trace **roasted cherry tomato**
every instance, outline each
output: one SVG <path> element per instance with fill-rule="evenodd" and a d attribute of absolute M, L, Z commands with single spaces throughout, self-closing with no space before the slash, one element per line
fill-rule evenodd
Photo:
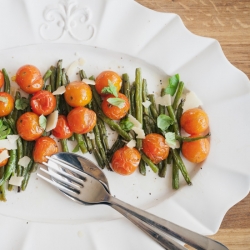
<path fill-rule="evenodd" d="M 66 116 L 62 115 L 59 115 L 58 118 L 56 127 L 52 130 L 52 134 L 56 137 L 60 139 L 66 139 L 72 136 L 73 134 L 74 133 L 70 130 Z"/>
<path fill-rule="evenodd" d="M 192 135 L 197 134 L 195 135 L 201 134 L 207 131 L 209 126 L 209 119 L 207 114 L 202 109 L 198 108 L 194 108 L 186 111 L 182 114 L 180 121 L 181 127 L 188 133 Z"/>
<path fill-rule="evenodd" d="M 54 95 L 50 92 L 46 90 L 42 90 L 37 92 L 32 96 L 32 97 L 30 101 L 31 109 L 32 107 L 33 112 L 39 115 L 48 115 L 53 112 L 56 106 L 56 99 Z"/>
<path fill-rule="evenodd" d="M 122 79 L 121 78 L 116 72 L 110 71 L 104 71 L 98 75 L 95 81 L 95 87 L 97 91 L 100 95 L 107 95 L 104 93 L 102 93 L 103 88 L 108 87 L 109 87 L 109 81 L 113 83 L 113 84 L 116 88 L 117 92 L 119 92 L 121 88 L 122 83 Z"/>
<path fill-rule="evenodd" d="M 126 146 L 124 146 L 116 151 L 113 156 L 111 162 L 113 171 L 119 174 L 124 175 L 129 175 L 133 173 L 138 167 L 140 162 L 141 156 L 139 152 L 136 148 L 130 148 Z"/>
<path fill-rule="evenodd" d="M 8 158 L 0 162 L 0 167 L 1 167 L 5 166 L 8 162 Z M 1 153 L 5 150 L 7 149 L 0 149 L 0 153 Z"/>
<path fill-rule="evenodd" d="M 83 134 L 90 132 L 94 127 L 96 124 L 96 113 L 93 111 L 87 108 L 83 107 L 78 107 L 73 109 L 68 113 L 67 119 L 70 130 L 74 132 L 74 133 Z"/>
<path fill-rule="evenodd" d="M 45 136 L 37 139 L 37 141 L 36 141 L 33 153 L 33 158 L 35 162 L 40 163 L 46 162 L 49 160 L 45 157 L 47 156 L 50 156 L 58 152 L 58 147 L 54 139 L 53 139 L 49 137 Z"/>
<path fill-rule="evenodd" d="M 27 93 L 32 94 L 37 92 L 43 88 L 44 82 L 41 74 L 38 68 L 32 65 L 24 65 L 18 69 L 15 80 L 18 85 L 19 85 L 21 89 Z"/>
<path fill-rule="evenodd" d="M 13 97 L 9 94 L 5 92 L 0 92 L 0 117 L 6 116 L 7 115 L 11 113 L 11 112 L 14 108 L 14 101 Z"/>
<path fill-rule="evenodd" d="M 4 84 L 4 76 L 1 70 L 0 73 L 0 88 L 2 88 Z"/>
<path fill-rule="evenodd" d="M 147 135 L 145 135 L 147 136 L 143 139 L 142 144 L 143 151 L 154 164 L 157 164 L 168 157 L 169 151 L 169 146 L 166 144 L 165 139 L 162 135 L 156 133 L 152 133 Z"/>
<path fill-rule="evenodd" d="M 199 163 L 205 160 L 207 157 L 209 153 L 210 149 L 210 143 L 208 139 L 206 138 L 202 139 L 201 139 L 189 142 L 183 142 L 182 145 L 182 153 L 185 158 L 189 161 L 195 163 Z M 193 135 L 189 137 L 193 137 L 197 137 L 194 135 Z"/>
<path fill-rule="evenodd" d="M 18 118 L 16 125 L 17 131 L 18 133 L 24 140 L 31 141 L 38 139 L 42 134 L 44 130 L 40 125 L 39 122 L 39 116 L 36 114 L 32 112 L 26 112 Z"/>
<path fill-rule="evenodd" d="M 83 82 L 79 81 L 69 83 L 66 87 L 66 90 L 64 94 L 65 99 L 68 104 L 73 107 L 78 107 L 87 105 L 91 100 L 92 98 L 92 93 L 91 89 L 89 85 Z"/>
<path fill-rule="evenodd" d="M 123 100 L 123 103 L 119 104 L 122 106 L 117 106 L 113 105 L 109 102 L 109 98 L 115 98 L 115 96 L 111 95 L 106 95 L 104 99 L 101 106 L 103 111 L 105 115 L 111 119 L 116 120 L 118 120 L 124 117 L 127 113 L 130 107 L 130 104 L 128 98 L 123 94 L 119 93 L 117 97 Z"/>

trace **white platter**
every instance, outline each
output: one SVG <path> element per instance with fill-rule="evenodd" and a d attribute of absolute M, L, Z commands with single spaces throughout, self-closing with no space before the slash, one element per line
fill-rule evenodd
<path fill-rule="evenodd" d="M 209 115 L 211 131 L 211 152 L 205 163 L 195 168 L 188 165 L 193 184 L 190 188 L 182 179 L 179 191 L 172 191 L 170 179 L 171 168 L 164 180 L 149 171 L 144 178 L 138 173 L 128 177 L 124 177 L 105 171 L 109 181 L 112 194 L 123 200 L 197 232 L 208 235 L 216 233 L 227 210 L 248 194 L 250 185 L 250 156 L 249 152 L 250 131 L 249 124 L 250 90 L 250 82 L 246 75 L 231 65 L 225 57 L 218 42 L 213 39 L 200 37 L 190 33 L 184 26 L 180 18 L 176 14 L 159 13 L 145 8 L 130 0 L 105 0 L 60 1 L 56 0 L 30 1 L 1 0 L 1 9 L 5 10 L 0 17 L 1 38 L 0 43 L 0 68 L 6 68 L 11 77 L 22 64 L 34 64 L 44 73 L 51 64 L 55 64 L 61 58 L 65 67 L 82 57 L 86 63 L 82 66 L 88 75 L 96 75 L 103 70 L 111 69 L 120 73 L 128 73 L 133 80 L 135 68 L 139 66 L 148 82 L 151 91 L 159 91 L 161 86 L 167 82 L 167 76 L 179 73 L 186 86 L 197 94 L 203 103 L 203 107 Z M 7 193 L 8 202 L 0 204 L 0 221 L 1 249 L 7 250 L 12 249 L 29 250 L 38 249 L 75 249 L 162 249 L 158 245 L 110 208 L 105 206 L 81 206 L 70 201 L 58 191 L 33 175 L 26 191 L 19 194 L 12 192 Z"/>

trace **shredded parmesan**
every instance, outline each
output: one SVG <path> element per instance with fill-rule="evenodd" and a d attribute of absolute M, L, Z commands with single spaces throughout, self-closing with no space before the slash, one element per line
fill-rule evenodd
<path fill-rule="evenodd" d="M 15 140 L 13 143 L 11 142 L 7 139 L 2 139 L 4 140 L 0 140 L 0 149 L 6 149 L 8 150 L 17 149 L 17 144 Z"/>
<path fill-rule="evenodd" d="M 95 81 L 93 80 L 88 79 L 84 79 L 81 81 L 89 85 L 95 85 Z"/>
<path fill-rule="evenodd" d="M 130 114 L 128 116 L 129 121 L 134 124 L 135 127 L 142 128 L 142 124 L 134 117 Z"/>
<path fill-rule="evenodd" d="M 139 139 L 144 139 L 145 137 L 145 133 L 143 129 L 142 128 L 134 127 L 136 126 L 132 127 L 132 130 L 137 134 L 136 138 Z"/>
<path fill-rule="evenodd" d="M 18 177 L 15 175 L 11 176 L 11 177 L 9 181 L 9 184 L 12 185 L 17 186 L 21 186 L 23 179 L 23 177 Z"/>
<path fill-rule="evenodd" d="M 50 114 L 47 118 L 46 131 L 46 132 L 50 131 L 56 127 L 58 119 L 58 110 L 55 110 L 54 112 Z"/>
<path fill-rule="evenodd" d="M 198 107 L 202 105 L 202 102 L 201 101 L 193 91 L 191 91 L 186 94 L 185 101 L 183 107 L 183 112 L 184 112 L 189 109 Z"/>
<path fill-rule="evenodd" d="M 8 153 L 8 150 L 3 150 L 0 154 L 0 162 L 1 162 L 9 158 L 10 157 Z"/>
<path fill-rule="evenodd" d="M 156 104 L 164 106 L 169 106 L 173 103 L 171 103 L 171 98 L 170 94 L 167 94 L 163 96 L 158 96 L 156 99 Z"/>
<path fill-rule="evenodd" d="M 66 89 L 65 86 L 61 86 L 59 87 L 51 94 L 56 95 L 63 95 L 61 94 L 65 93 Z"/>
<path fill-rule="evenodd" d="M 25 169 L 27 167 L 31 160 L 28 156 L 23 156 L 25 157 L 20 158 L 18 162 L 18 165 L 23 166 Z"/>
<path fill-rule="evenodd" d="M 147 100 L 144 102 L 142 102 L 142 104 L 145 108 L 149 108 L 149 107 L 151 104 L 151 102 Z"/>
<path fill-rule="evenodd" d="M 136 145 L 136 141 L 132 139 L 132 140 L 129 141 L 126 145 L 126 146 L 130 148 L 134 148 Z"/>
<path fill-rule="evenodd" d="M 11 143 L 15 143 L 19 137 L 19 135 L 8 135 L 7 138 L 10 142 Z"/>
<path fill-rule="evenodd" d="M 93 133 L 87 133 L 87 137 L 90 139 L 95 139 L 95 134 Z"/>

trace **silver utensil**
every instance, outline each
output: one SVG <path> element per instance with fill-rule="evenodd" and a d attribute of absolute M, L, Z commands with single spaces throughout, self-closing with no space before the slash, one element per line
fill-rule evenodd
<path fill-rule="evenodd" d="M 122 214 L 150 236 L 166 249 L 186 249 L 176 241 L 169 237 L 169 235 L 197 249 L 202 249 L 206 250 L 213 249 L 224 250 L 228 248 L 220 243 L 197 233 L 191 231 L 140 209 L 132 206 L 110 195 L 107 179 L 101 170 L 95 166 L 92 162 L 81 156 L 69 153 L 61 153 L 48 158 L 50 163 L 43 163 L 50 169 L 48 171 L 42 168 L 40 169 L 52 177 L 52 180 L 39 174 L 37 175 L 39 176 L 51 184 L 55 186 L 73 200 L 86 205 L 104 204 L 112 207 Z M 92 176 L 92 170 L 94 174 Z"/>

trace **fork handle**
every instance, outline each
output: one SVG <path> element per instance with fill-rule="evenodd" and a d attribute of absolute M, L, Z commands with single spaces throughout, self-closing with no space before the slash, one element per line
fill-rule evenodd
<path fill-rule="evenodd" d="M 166 234 L 162 232 L 162 231 L 139 219 L 135 216 L 125 210 L 119 206 L 115 205 L 111 205 L 112 209 L 113 208 L 120 213 L 125 217 L 128 219 L 140 229 L 148 235 L 154 240 L 161 245 L 164 249 L 171 250 L 186 250 L 186 248 L 181 245 L 176 241 L 171 238 Z"/>
<path fill-rule="evenodd" d="M 136 219 L 140 219 L 134 222 L 138 223 L 139 220 L 147 224 L 151 226 L 151 227 L 147 229 L 149 233 L 153 227 L 162 232 L 166 233 L 183 242 L 197 249 L 204 250 L 210 250 L 214 249 L 219 250 L 228 250 L 228 248 L 222 244 L 216 241 L 204 236 L 190 230 L 177 225 L 171 222 L 147 212 L 135 207 L 120 200 L 110 195 L 106 204 L 109 205 L 121 213 L 126 217 L 131 220 L 132 216 L 138 218 Z M 145 225 L 140 224 L 140 225 L 145 229 Z M 161 235 L 162 238 L 162 234 Z"/>

